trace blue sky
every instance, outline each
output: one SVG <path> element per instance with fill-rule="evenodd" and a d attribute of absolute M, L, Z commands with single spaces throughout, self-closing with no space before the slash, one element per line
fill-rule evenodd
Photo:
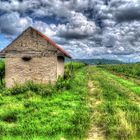
<path fill-rule="evenodd" d="M 0 49 L 2 49 L 8 45 L 11 41 L 6 38 L 5 37 L 4 35 L 0 34 Z"/>
<path fill-rule="evenodd" d="M 59 45 L 71 54 L 73 58 L 86 59 L 97 58 L 114 59 L 123 61 L 128 62 L 128 61 L 135 62 L 140 61 L 140 0 L 0 0 L 0 49 L 5 47 L 16 37 L 23 31 L 30 26 L 34 27 L 49 37 Z"/>

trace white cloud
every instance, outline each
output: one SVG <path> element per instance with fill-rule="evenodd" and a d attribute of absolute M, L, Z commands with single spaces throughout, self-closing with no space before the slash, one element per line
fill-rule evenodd
<path fill-rule="evenodd" d="M 41 3 L 37 0 L 30 0 L 32 1 L 28 0 L 21 1 L 15 0 L 11 0 L 9 1 L 0 1 L 0 10 L 7 11 L 16 11 L 25 12 L 27 10 L 33 9 L 38 7 L 40 4 Z"/>
<path fill-rule="evenodd" d="M 16 36 L 29 26 L 33 26 L 45 34 L 50 37 L 68 51 L 76 58 L 87 58 L 100 57 L 114 59 L 124 60 L 128 60 L 133 57 L 133 61 L 140 60 L 139 52 L 140 50 L 140 22 L 139 24 L 140 16 L 140 1 L 138 0 L 89 0 L 32 0 L 33 1 L 27 0 L 22 1 L 16 0 L 12 0 L 8 1 L 0 1 L 0 9 L 4 14 L 0 16 L 0 32 L 6 35 L 11 37 Z M 52 23 L 48 24 L 46 21 L 48 16 L 52 18 Z M 55 21 L 56 19 L 63 20 L 63 25 L 62 22 L 56 24 Z M 44 20 L 35 20 L 35 17 L 42 18 L 47 18 Z M 101 22 L 102 26 L 97 22 Z"/>
<path fill-rule="evenodd" d="M 4 15 L 0 17 L 0 32 L 7 35 L 12 37 L 14 35 L 18 35 L 24 30 L 30 26 L 32 26 L 36 28 L 45 34 L 51 37 L 52 36 L 54 36 L 56 31 L 56 26 L 55 24 L 51 24 L 49 25 L 41 21 L 37 21 L 33 22 L 32 18 L 28 17 L 29 16 L 23 17 L 22 18 L 18 12 L 11 12 L 9 15 L 9 13 Z"/>
<path fill-rule="evenodd" d="M 79 13 L 73 12 L 71 18 L 69 19 L 69 23 L 65 24 L 65 25 L 63 24 L 58 26 L 58 29 L 57 34 L 61 36 L 62 37 L 70 39 L 77 38 L 77 39 L 84 38 L 88 37 L 94 34 L 96 30 L 96 26 L 94 21 L 91 21 L 87 20 L 87 18 L 81 13 Z"/>
<path fill-rule="evenodd" d="M 49 25 L 41 21 L 37 21 L 33 23 L 32 26 L 39 30 L 41 32 L 50 37 L 52 37 L 56 35 L 56 25 L 54 24 Z"/>
<path fill-rule="evenodd" d="M 32 24 L 32 19 L 29 17 L 20 17 L 20 14 L 16 12 L 11 12 L 13 13 L 9 13 L 4 15 L 0 17 L 0 32 L 5 34 L 8 35 L 16 35 L 18 34 L 25 29 L 30 25 Z"/>

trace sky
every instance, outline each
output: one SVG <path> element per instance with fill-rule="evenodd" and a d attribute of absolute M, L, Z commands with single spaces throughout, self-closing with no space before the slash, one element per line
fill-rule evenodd
<path fill-rule="evenodd" d="M 95 58 L 102 59 L 114 59 L 126 62 L 136 62 L 140 61 L 140 0 L 0 0 L 0 50 L 7 46 L 13 40 L 27 28 L 31 26 L 37 29 L 49 37 L 60 46 L 66 50 L 73 58 L 84 59 L 90 59 Z"/>

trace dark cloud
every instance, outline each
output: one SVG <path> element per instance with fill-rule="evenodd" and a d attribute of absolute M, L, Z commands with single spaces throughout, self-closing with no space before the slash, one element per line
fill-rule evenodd
<path fill-rule="evenodd" d="M 122 22 L 127 21 L 125 22 L 129 21 L 140 20 L 140 6 L 136 7 L 131 7 L 123 9 L 118 10 L 118 11 L 115 15 L 116 18 L 118 22 Z"/>
<path fill-rule="evenodd" d="M 62 37 L 68 39 L 84 39 L 90 36 L 83 34 L 83 35 L 78 33 L 72 32 L 71 33 L 61 34 L 60 33 L 60 37 Z"/>

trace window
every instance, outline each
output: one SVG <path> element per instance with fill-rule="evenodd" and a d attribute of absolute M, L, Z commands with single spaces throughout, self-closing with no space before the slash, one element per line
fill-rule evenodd
<path fill-rule="evenodd" d="M 22 60 L 27 61 L 29 61 L 33 58 L 30 56 L 24 56 L 23 55 Z"/>
<path fill-rule="evenodd" d="M 64 57 L 62 56 L 57 56 L 58 61 L 64 61 Z"/>

